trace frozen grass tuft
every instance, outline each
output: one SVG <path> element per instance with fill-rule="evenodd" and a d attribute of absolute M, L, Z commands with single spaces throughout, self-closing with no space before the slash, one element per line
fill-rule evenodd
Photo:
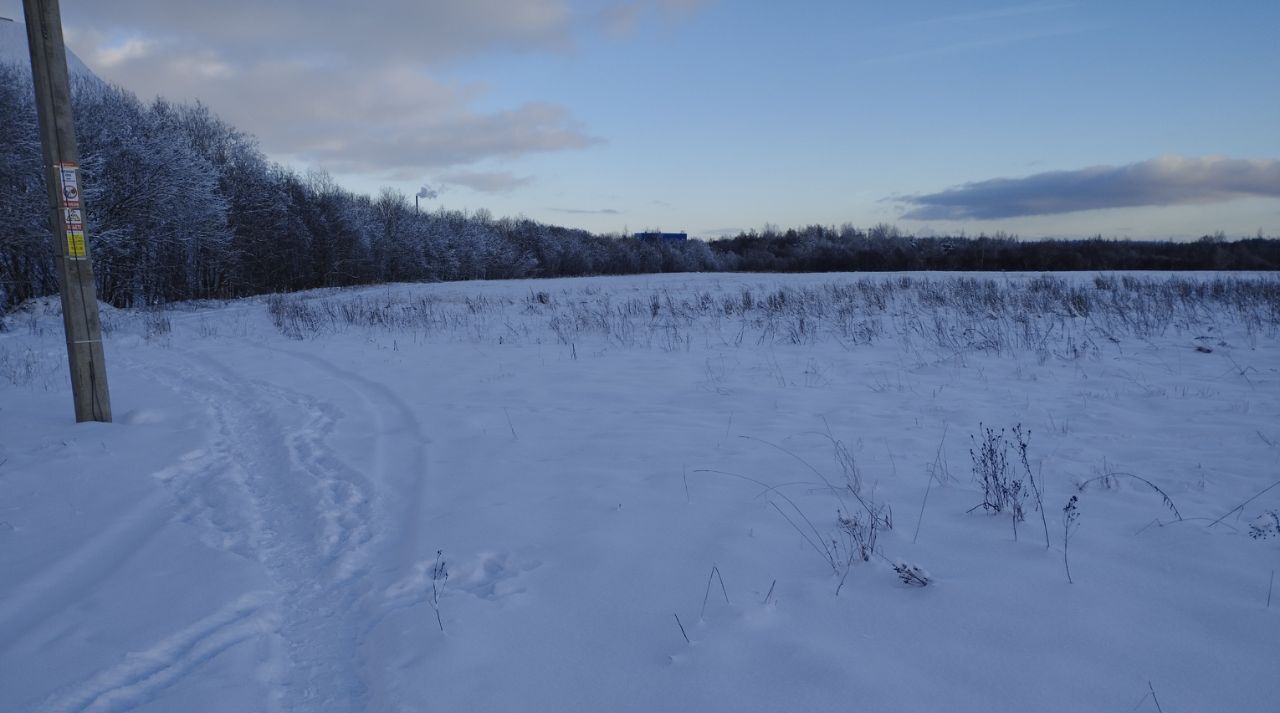
<path fill-rule="evenodd" d="M 1280 537 L 1280 512 L 1273 510 L 1267 510 L 1257 516 L 1249 526 L 1249 536 L 1256 540 L 1264 540 L 1273 537 Z"/>
<path fill-rule="evenodd" d="M 911 349 L 927 349 L 951 356 L 975 352 L 1010 355 L 1033 354 L 1038 361 L 1099 358 L 1103 346 L 1126 338 L 1146 339 L 1171 333 L 1195 338 L 1230 325 L 1243 326 L 1247 341 L 1280 333 L 1280 281 L 1263 277 L 1097 277 L 1092 284 L 1045 275 L 1026 279 L 1002 279 L 963 276 L 887 279 L 877 276 L 852 277 L 813 285 L 742 286 L 735 292 L 662 287 L 621 294 L 594 288 L 531 291 L 525 296 L 435 293 L 360 292 L 350 296 L 276 295 L 266 301 L 276 329 L 293 340 L 354 328 L 423 333 L 460 331 L 479 343 L 580 343 L 589 338 L 603 339 L 610 346 L 688 351 L 696 338 L 735 348 L 753 345 L 802 346 L 832 342 L 850 350 L 890 338 Z"/>
<path fill-rule="evenodd" d="M 929 585 L 932 581 L 930 575 L 924 570 L 916 565 L 903 562 L 899 562 L 893 565 L 893 569 L 897 574 L 900 581 L 907 586 L 918 587 L 924 587 Z"/>
<path fill-rule="evenodd" d="M 431 602 L 440 632 L 444 631 L 440 608 L 440 598 L 449 577 L 446 561 L 441 550 L 437 550 L 437 558 L 431 569 L 432 591 L 432 598 Z"/>
<path fill-rule="evenodd" d="M 1069 543 L 1071 536 L 1078 527 L 1079 511 L 1078 505 L 1079 500 L 1077 495 L 1072 495 L 1063 509 L 1063 559 L 1066 575 L 1069 583 L 1073 583 L 1069 565 L 1068 552 Z"/>
<path fill-rule="evenodd" d="M 1014 445 L 1007 436 L 1005 428 L 998 431 L 980 424 L 981 440 L 971 435 L 972 446 L 969 451 L 973 465 L 973 474 L 983 490 L 983 501 L 971 509 L 981 508 L 991 514 L 1009 513 L 1015 540 L 1017 539 L 1017 525 L 1025 519 L 1025 503 L 1031 488 L 1024 483 L 1023 476 L 1009 463 L 1008 452 Z M 1026 444 L 1019 426 L 1016 435 L 1019 453 L 1025 452 Z"/>
<path fill-rule="evenodd" d="M 0 344 L 0 379 L 14 386 L 35 389 L 49 390 L 63 378 L 66 371 L 65 354 L 51 355 L 36 351 L 30 348 L 11 349 Z"/>
<path fill-rule="evenodd" d="M 1131 473 L 1114 471 L 1107 467 L 1104 460 L 1103 471 L 1101 475 L 1086 480 L 1078 484 L 1077 489 L 1080 493 L 1084 493 L 1090 485 L 1100 484 L 1104 489 L 1117 487 L 1120 478 L 1130 479 L 1143 485 L 1160 496 L 1164 506 L 1169 509 L 1178 521 L 1184 520 L 1181 513 L 1172 499 L 1164 490 L 1151 481 L 1141 476 Z"/>

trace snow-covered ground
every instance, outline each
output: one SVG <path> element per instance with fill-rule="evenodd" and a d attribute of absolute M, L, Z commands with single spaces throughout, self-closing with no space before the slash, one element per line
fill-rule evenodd
<path fill-rule="evenodd" d="M 1280 474 L 1280 321 L 1276 275 L 818 275 L 697 275 L 395 286 L 178 307 L 164 313 L 104 311 L 115 423 L 74 425 L 56 302 L 32 305 L 0 335 L 0 711 L 1157 711 L 1206 711 L 1280 710 L 1280 591 L 1268 591 L 1280 558 L 1274 519 L 1280 503 Z M 1023 481 L 1025 520 L 985 512 L 971 454 L 990 444 L 1008 479 Z M 1064 540 L 1064 507 L 1076 496 L 1075 530 Z M 906 584 L 893 567 L 919 566 L 922 579 Z M 1013 428 L 1029 431 L 1024 468 Z M 1026 469 L 1042 491 L 1043 519 Z"/>

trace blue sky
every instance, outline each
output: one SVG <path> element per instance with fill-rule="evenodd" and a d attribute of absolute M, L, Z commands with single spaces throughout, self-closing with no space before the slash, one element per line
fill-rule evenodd
<path fill-rule="evenodd" d="M 359 11 L 298 1 L 198 3 L 131 0 L 102 3 L 63 1 L 69 44 L 99 74 L 147 97 L 200 98 L 229 120 L 258 136 L 267 155 L 295 167 L 322 167 L 353 190 L 372 193 L 388 185 L 412 195 L 424 183 L 441 190 L 427 205 L 477 209 L 602 231 L 660 228 L 708 236 L 773 225 L 894 223 L 916 233 L 1003 231 L 1024 235 L 1195 236 L 1221 229 L 1231 235 L 1280 234 L 1280 3 L 1270 2 L 732 2 L 725 0 L 473 0 L 466 2 L 365 1 Z M 0 0 L 0 15 L 22 16 L 16 0 Z"/>

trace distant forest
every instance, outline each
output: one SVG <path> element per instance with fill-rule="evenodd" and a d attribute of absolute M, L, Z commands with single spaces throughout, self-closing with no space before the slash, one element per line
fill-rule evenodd
<path fill-rule="evenodd" d="M 1227 242 L 1220 234 L 1194 242 L 1091 240 L 1024 241 L 1008 236 L 916 238 L 883 224 L 864 231 L 850 226 L 757 231 L 714 241 L 644 241 L 624 236 L 602 236 L 519 218 L 496 219 L 486 212 L 417 211 L 408 195 L 387 188 L 375 197 L 349 193 L 323 172 L 300 173 L 267 160 L 252 137 L 227 124 L 202 105 L 177 104 L 161 99 L 146 105 L 128 91 L 91 79 L 73 78 L 73 94 L 89 237 L 100 299 L 117 306 L 143 306 L 188 299 L 229 298 L 313 288 L 404 281 L 432 281 L 702 271 L 1071 270 L 1161 269 L 1280 270 L 1280 240 L 1263 238 Z M 25 67 L 0 64 L 0 315 L 25 300 L 57 292 L 40 145 L 30 77 Z"/>
<path fill-rule="evenodd" d="M 1204 236 L 1192 242 L 1105 239 L 1101 237 L 1079 240 L 1022 240 L 1010 235 L 963 237 L 917 237 L 901 234 L 895 227 L 881 224 L 865 231 L 847 225 L 838 229 L 814 225 L 803 229 L 744 234 L 710 242 L 723 270 L 786 272 L 944 270 L 961 271 L 1144 270 L 1280 270 L 1280 240 L 1261 236 L 1229 242 L 1222 234 Z"/>

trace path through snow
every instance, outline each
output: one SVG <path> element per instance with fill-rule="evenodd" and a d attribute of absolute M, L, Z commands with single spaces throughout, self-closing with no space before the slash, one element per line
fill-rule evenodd
<path fill-rule="evenodd" d="M 147 338 L 141 315 L 110 311 L 109 361 L 118 423 L 70 425 L 63 373 L 4 368 L 61 359 L 56 314 L 35 314 L 26 330 L 0 334 L 0 377 L 0 403 L 0 711 L 475 711 L 830 710 L 853 706 L 889 711 L 1151 710 L 1150 684 L 1167 710 L 1263 710 L 1276 700 L 1280 599 L 1265 606 L 1280 534 L 1250 537 L 1251 523 L 1280 507 L 1280 487 L 1211 528 L 1207 525 L 1275 480 L 1280 444 L 1280 339 L 1275 325 L 1207 303 L 1171 317 L 1152 307 L 1143 318 L 1169 323 L 1137 336 L 1101 314 L 961 311 L 944 296 L 1013 294 L 1033 305 L 1052 285 L 1019 291 L 1038 277 L 999 275 L 980 285 L 913 276 L 740 276 L 676 276 L 392 287 L 297 296 L 323 323 L 304 341 L 281 335 L 262 300 L 171 313 L 172 334 Z M 980 500 L 967 453 L 981 426 L 1030 428 L 1032 465 L 1044 474 L 1049 549 L 1032 513 L 1014 540 L 1008 519 L 967 512 Z M 892 509 L 894 526 L 879 533 L 879 555 L 919 564 L 932 575 L 928 588 L 906 587 L 878 556 L 837 578 L 814 542 L 844 538 L 836 513 L 853 462 L 867 497 Z M 1136 472 L 1161 486 L 1187 519 L 1174 521 L 1157 496 L 1125 479 L 1078 491 L 1077 484 L 1111 472 Z M 1064 580 L 1061 506 L 1079 494 L 1081 519 L 1069 546 L 1075 585 Z M 345 307 L 375 324 L 343 326 Z M 1077 275 L 1095 305 L 1107 294 Z"/>

